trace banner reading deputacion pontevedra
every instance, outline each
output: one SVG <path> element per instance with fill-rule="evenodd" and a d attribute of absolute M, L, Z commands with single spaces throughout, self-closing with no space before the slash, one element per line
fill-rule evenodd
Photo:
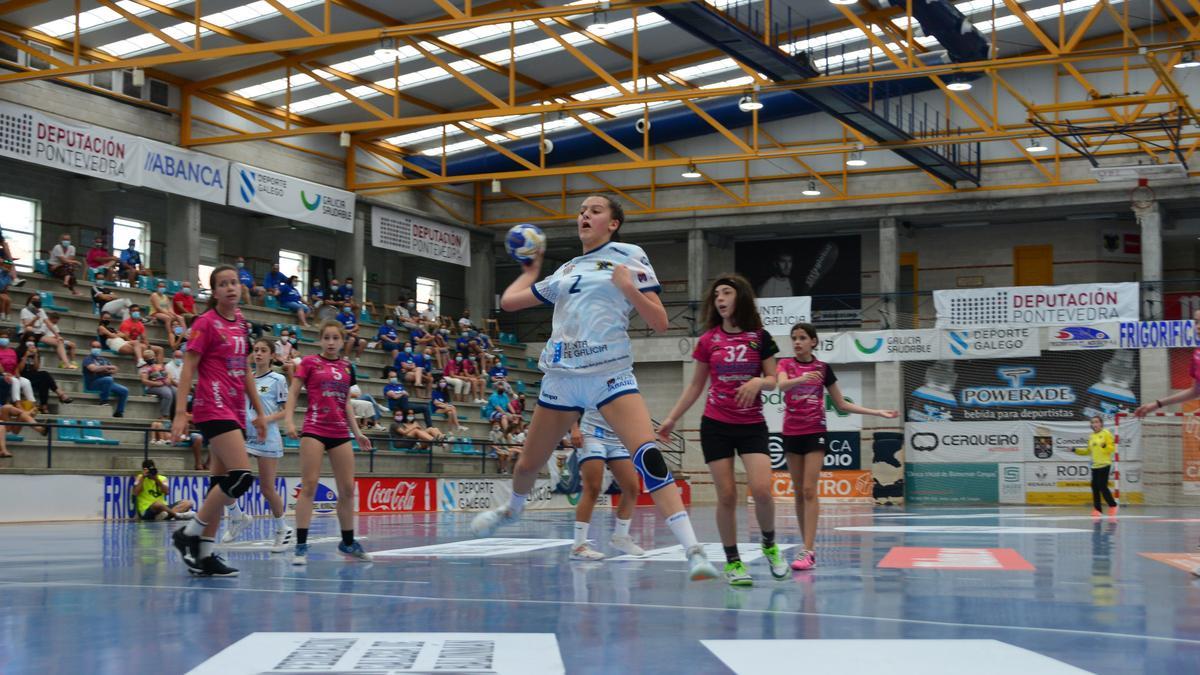
<path fill-rule="evenodd" d="M 470 267 L 471 263 L 470 234 L 466 229 L 441 224 L 428 219 L 376 206 L 371 206 L 372 246 Z"/>
<path fill-rule="evenodd" d="M 1135 321 L 1139 319 L 1138 284 L 1134 282 L 1120 283 L 985 288 L 979 289 L 955 289 L 934 291 L 934 300 L 938 327 L 989 325 L 1015 325 L 1038 326 L 1080 323 L 1085 324 L 1119 321 Z"/>

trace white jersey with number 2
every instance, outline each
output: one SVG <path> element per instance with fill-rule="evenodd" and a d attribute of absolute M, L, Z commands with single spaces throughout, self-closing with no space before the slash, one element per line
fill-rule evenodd
<path fill-rule="evenodd" d="M 636 288 L 643 292 L 659 292 L 661 288 L 648 258 L 639 246 L 619 242 L 610 242 L 569 261 L 532 287 L 535 296 L 546 304 L 554 306 L 552 334 L 539 359 L 539 368 L 546 373 L 554 372 L 592 375 L 619 371 L 632 367 L 631 343 L 628 333 L 629 318 L 635 307 L 612 282 L 613 268 L 621 263 L 629 268 Z"/>

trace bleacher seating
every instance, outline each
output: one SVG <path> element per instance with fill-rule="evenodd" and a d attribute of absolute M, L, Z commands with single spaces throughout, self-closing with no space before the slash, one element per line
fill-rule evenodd
<path fill-rule="evenodd" d="M 52 350 L 42 346 L 43 366 L 76 401 L 63 406 L 52 399 L 50 415 L 38 418 L 60 423 L 73 422 L 72 427 L 59 429 L 53 438 L 53 463 L 56 468 L 111 470 L 114 453 L 122 449 L 142 453 L 146 432 L 130 430 L 101 431 L 95 425 L 119 422 L 123 426 L 146 427 L 158 420 L 158 399 L 145 395 L 131 356 L 105 353 L 120 369 L 114 380 L 131 390 L 123 420 L 112 419 L 112 403 L 100 404 L 97 392 L 84 390 L 81 371 L 58 368 Z M 78 350 L 77 364 L 82 362 L 96 333 L 97 318 L 86 282 L 79 282 L 80 296 L 69 295 L 58 280 L 46 276 L 45 265 L 39 265 L 44 274 L 27 274 L 25 286 L 8 290 L 15 308 L 23 305 L 31 292 L 43 293 L 43 307 L 60 313 L 59 329 L 67 339 L 74 341 Z M 406 442 L 389 439 L 386 433 L 372 432 L 371 437 L 377 450 L 374 460 L 376 472 L 411 473 L 427 471 L 430 452 L 408 448 Z M 253 323 L 269 327 L 268 336 L 285 326 L 296 333 L 303 354 L 316 353 L 316 322 L 309 330 L 298 327 L 292 313 L 256 305 L 242 307 L 243 314 Z M 32 438 L 16 433 L 8 436 L 8 448 L 16 457 L 0 460 L 0 470 L 45 468 L 45 441 L 39 435 Z M 466 454 L 447 444 L 435 446 L 433 453 L 433 470 L 439 473 L 465 475 L 480 473 L 478 454 Z M 367 350 L 356 369 L 364 376 L 359 388 L 383 402 L 381 371 L 392 362 L 382 350 Z M 481 409 L 479 403 L 457 402 L 460 420 L 469 432 L 453 434 L 485 442 L 491 425 L 472 411 Z M 536 393 L 540 375 L 535 368 L 509 366 L 509 377 L 518 391 Z M 145 306 L 158 278 L 143 277 L 140 289 L 117 284 L 111 287 L 117 295 Z M 151 447 L 154 457 L 176 456 L 187 466 L 191 466 L 191 455 L 188 443 Z M 525 355 L 524 345 L 494 340 L 509 364 L 520 364 Z M 285 438 L 285 455 L 280 471 L 298 471 L 297 442 Z M 153 344 L 166 345 L 165 329 L 155 321 L 147 325 L 147 333 Z M 363 336 L 373 336 L 379 324 L 374 320 L 361 321 Z M 298 428 L 307 409 L 303 395 L 297 405 L 296 422 Z M 365 472 L 368 459 L 365 453 L 358 453 L 359 470 Z M 1 325 L 16 328 L 15 313 L 12 320 Z M 414 402 L 427 402 L 413 392 Z"/>

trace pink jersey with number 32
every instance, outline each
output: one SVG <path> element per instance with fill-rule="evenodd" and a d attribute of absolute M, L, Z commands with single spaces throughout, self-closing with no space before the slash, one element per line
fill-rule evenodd
<path fill-rule="evenodd" d="M 234 421 L 244 428 L 245 424 L 247 356 L 249 352 L 249 339 L 247 327 L 240 310 L 235 310 L 234 320 L 228 320 L 214 310 L 209 310 L 194 320 L 186 350 L 200 355 L 193 406 L 193 421 L 197 423 L 218 420 Z"/>
<path fill-rule="evenodd" d="M 346 410 L 349 389 L 355 383 L 349 363 L 343 359 L 330 360 L 319 355 L 309 355 L 302 359 L 294 375 L 304 382 L 307 393 L 308 407 L 301 432 L 332 438 L 350 438 L 350 430 Z"/>
<path fill-rule="evenodd" d="M 777 353 L 778 349 L 772 338 L 765 330 L 745 331 L 738 333 L 730 333 L 717 326 L 704 333 L 698 340 L 692 356 L 696 361 L 707 364 L 710 370 L 709 387 L 703 416 L 718 421 L 731 424 L 757 424 L 765 422 L 761 400 L 758 396 L 749 406 L 742 407 L 737 404 L 736 395 L 738 388 L 751 379 L 762 375 L 762 362 Z"/>

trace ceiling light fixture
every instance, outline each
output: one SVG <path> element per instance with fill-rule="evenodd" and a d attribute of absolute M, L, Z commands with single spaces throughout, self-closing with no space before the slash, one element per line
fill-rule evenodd
<path fill-rule="evenodd" d="M 145 83 L 145 71 L 140 68 L 134 68 L 132 72 L 132 84 L 137 87 L 142 87 Z"/>
<path fill-rule="evenodd" d="M 397 46 L 395 38 L 382 38 L 379 45 L 374 51 L 375 56 L 382 59 L 389 59 L 398 57 L 401 54 Z"/>
<path fill-rule="evenodd" d="M 349 133 L 342 131 L 339 136 L 339 143 L 340 147 L 345 148 L 350 147 L 351 143 L 351 137 Z"/>
<path fill-rule="evenodd" d="M 697 169 L 695 165 L 691 163 L 689 163 L 686 169 L 681 173 L 681 177 L 689 179 L 697 179 L 702 177 L 702 175 Z"/>
<path fill-rule="evenodd" d="M 762 109 L 764 106 L 759 98 L 759 87 L 756 83 L 751 94 L 741 98 L 738 103 L 739 110 L 743 112 L 750 112 Z"/>
<path fill-rule="evenodd" d="M 862 150 L 855 150 L 845 162 L 846 166 L 853 167 L 860 167 L 865 166 L 868 164 L 867 160 L 863 159 Z"/>
<path fill-rule="evenodd" d="M 1031 139 L 1029 144 L 1026 149 L 1028 153 L 1040 153 L 1048 151 L 1050 149 L 1048 147 L 1042 144 L 1036 139 Z"/>
<path fill-rule="evenodd" d="M 952 91 L 969 91 L 973 85 L 962 76 L 957 76 L 952 78 L 951 78 L 946 87 Z"/>
<path fill-rule="evenodd" d="M 603 0 L 598 3 L 591 22 L 587 27 L 587 30 L 596 33 L 601 33 L 606 31 L 608 27 L 607 15 L 607 11 L 610 7 L 610 2 Z"/>
<path fill-rule="evenodd" d="M 819 196 L 823 193 L 817 188 L 815 181 L 809 181 L 807 189 L 803 190 L 802 194 L 806 196 Z"/>
<path fill-rule="evenodd" d="M 1183 56 L 1182 60 L 1175 64 L 1173 67 L 1177 69 L 1186 69 L 1200 66 L 1200 62 L 1196 61 L 1195 58 L 1194 53 L 1189 51 Z"/>
<path fill-rule="evenodd" d="M 829 0 L 831 4 L 840 5 L 850 5 L 857 4 L 857 0 Z"/>
<path fill-rule="evenodd" d="M 498 179 L 493 179 L 491 182 L 491 192 L 494 194 L 502 192 L 501 181 Z"/>

